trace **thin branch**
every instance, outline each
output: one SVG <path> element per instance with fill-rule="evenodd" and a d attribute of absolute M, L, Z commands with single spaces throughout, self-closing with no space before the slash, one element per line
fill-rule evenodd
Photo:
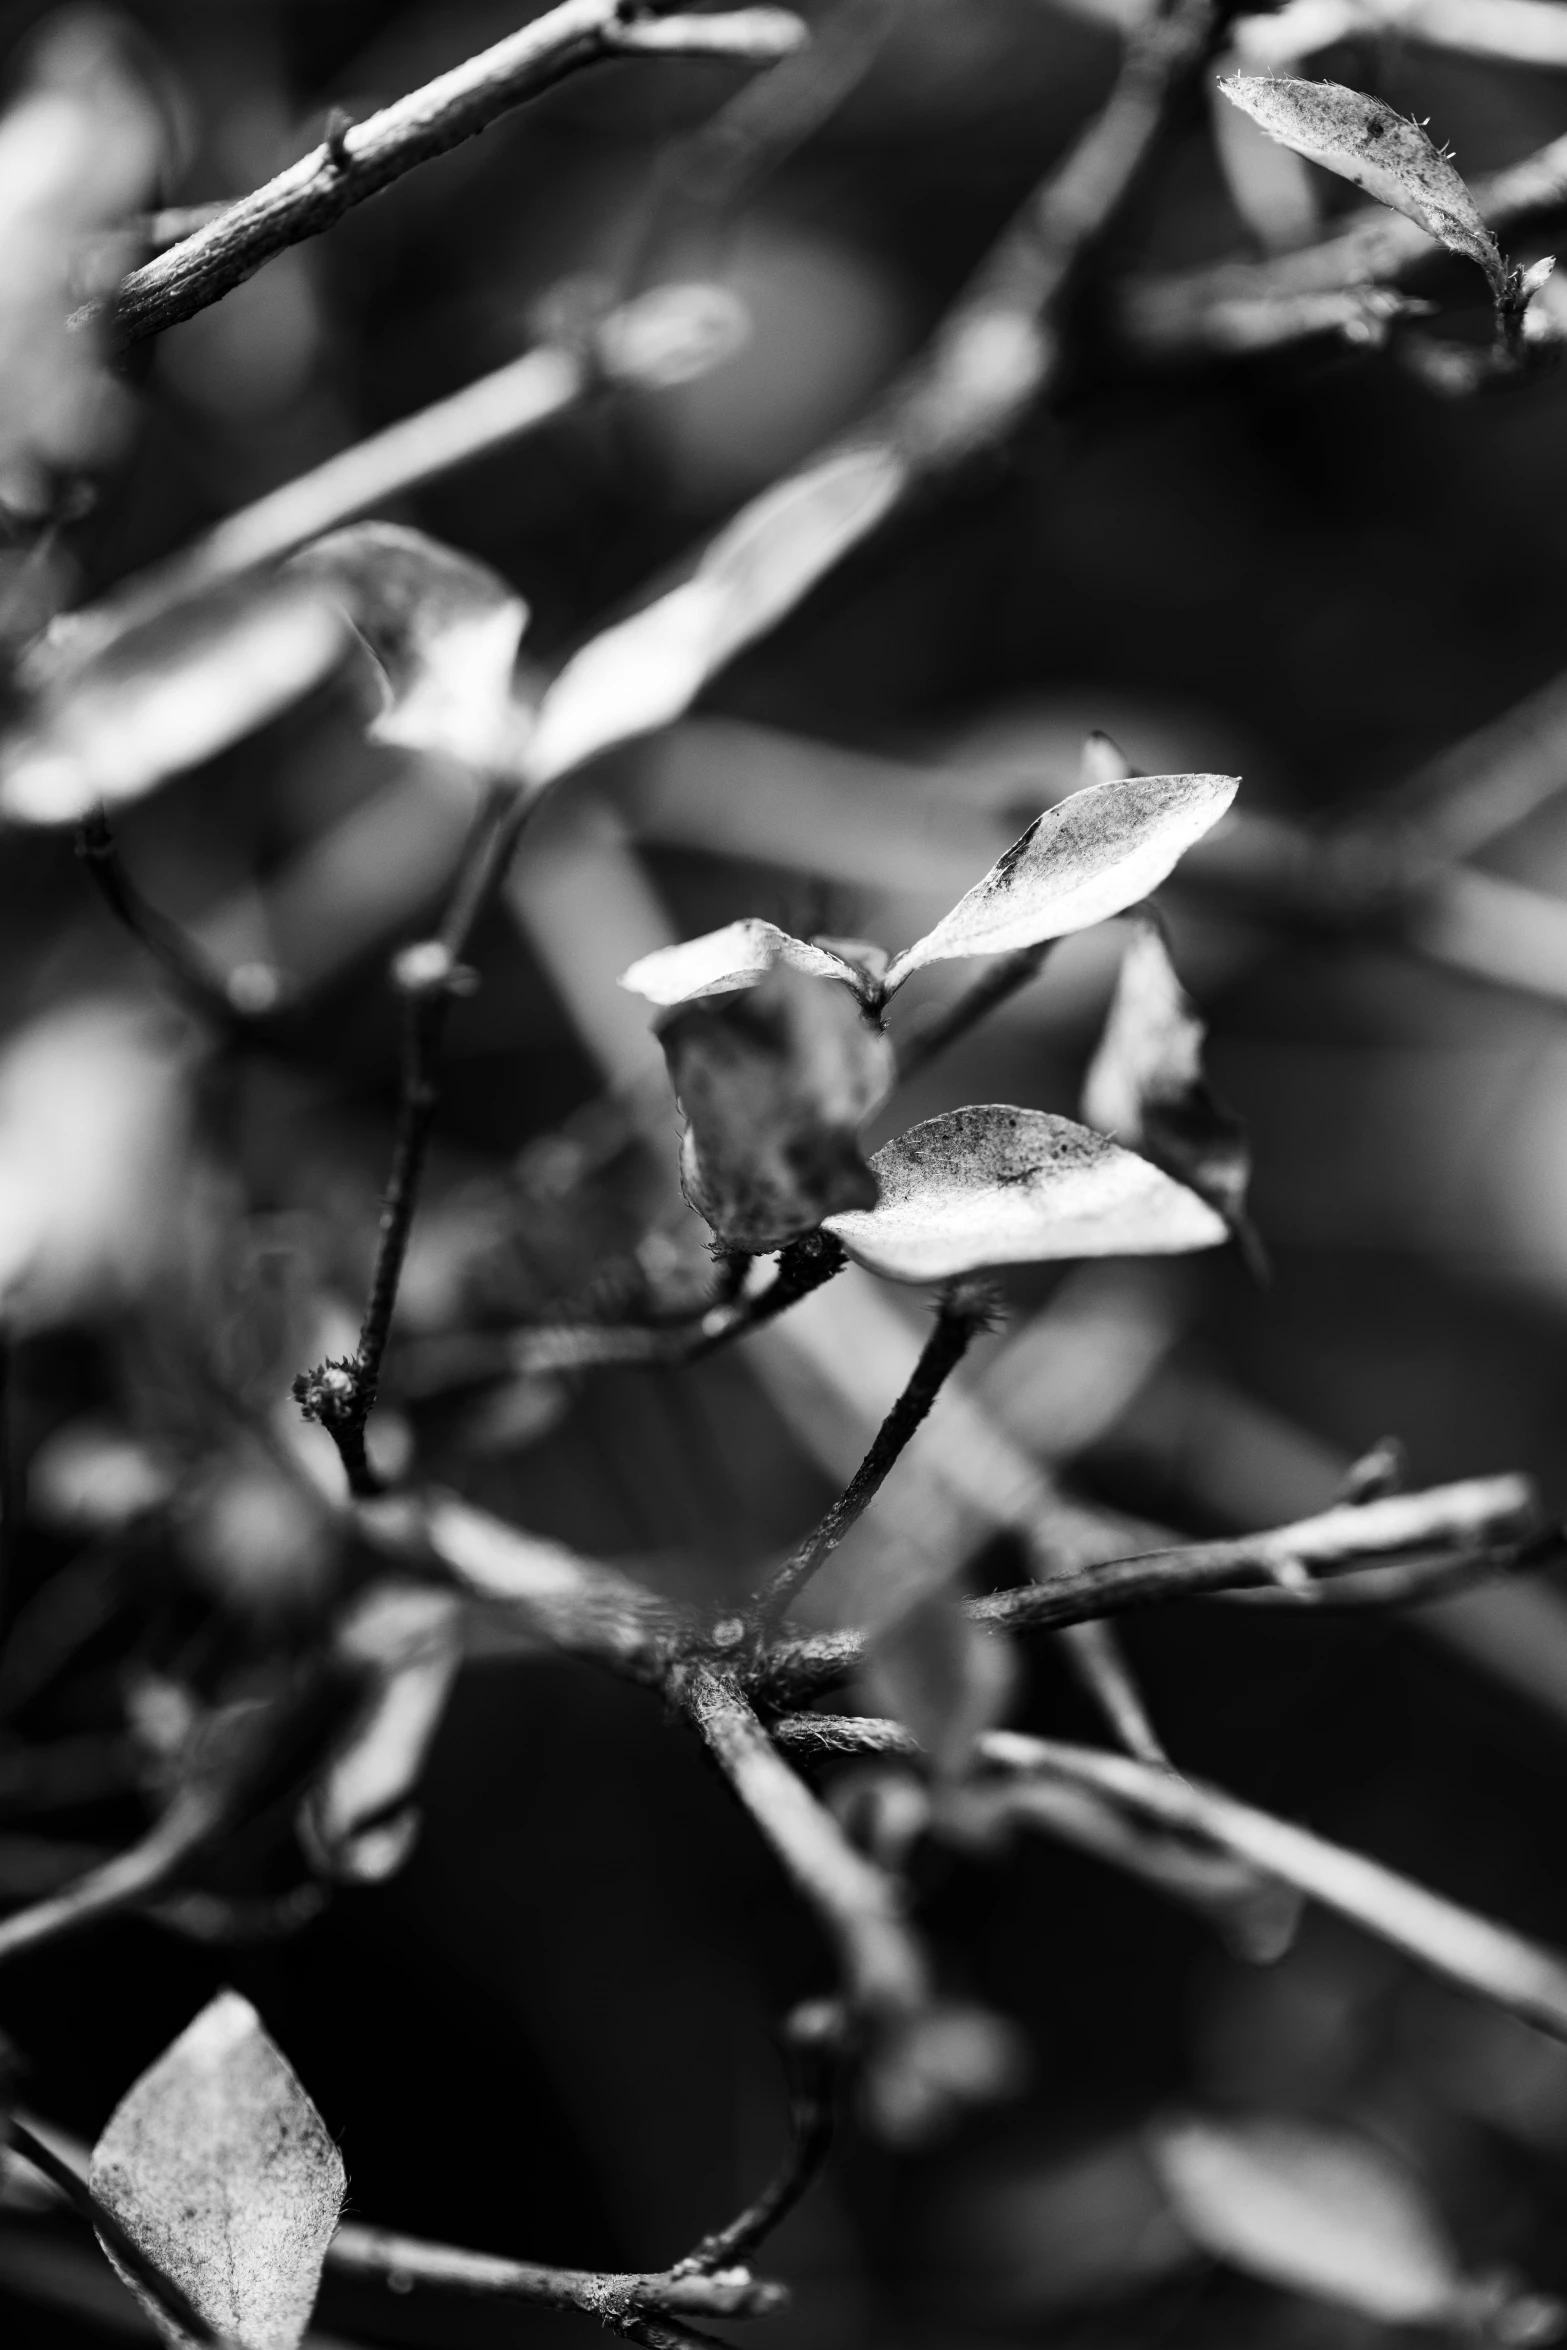
<path fill-rule="evenodd" d="M 1167 1768 L 1170 1761 L 1153 1723 L 1114 1627 L 1098 1619 L 1064 1627 L 1056 1636 L 1068 1664 L 1099 1709 L 1117 1742 L 1138 1760 Z"/>
<path fill-rule="evenodd" d="M 812 2001 L 794 2010 L 786 2021 L 782 2040 L 790 2078 L 790 2147 L 779 2170 L 757 2198 L 728 2225 L 707 2235 L 676 2267 L 676 2274 L 715 2272 L 747 2260 L 796 2205 L 816 2177 L 829 2152 L 834 2131 L 838 2069 L 844 2035 L 844 2016 L 835 2001 Z"/>
<path fill-rule="evenodd" d="M 7 2134 L 9 2150 L 19 2156 L 52 2185 L 67 2204 L 90 2226 L 120 2266 L 130 2273 L 173 2322 L 201 2345 L 217 2345 L 221 2339 L 174 2280 L 167 2277 L 101 2202 L 81 2175 L 34 2132 L 21 2117 L 12 2115 Z"/>
<path fill-rule="evenodd" d="M 970 1284 L 955 1284 L 944 1296 L 933 1328 L 904 1389 L 892 1407 L 849 1485 L 806 1539 L 756 1593 L 749 1610 L 758 1628 L 775 1623 L 861 1518 L 990 1314 L 991 1298 Z"/>
<path fill-rule="evenodd" d="M 77 854 L 110 914 L 165 974 L 178 996 L 227 1035 L 249 1029 L 263 1006 L 248 1010 L 234 986 L 179 929 L 143 897 L 121 864 L 106 811 L 101 805 L 82 820 L 77 833 Z"/>
<path fill-rule="evenodd" d="M 897 1064 L 900 1083 L 921 1072 L 942 1053 L 1038 975 L 1055 942 L 1049 941 L 996 958 L 970 986 L 911 1026 L 906 1037 L 897 1038 Z"/>
<path fill-rule="evenodd" d="M 584 66 L 626 55 L 729 58 L 755 64 L 785 56 L 805 38 L 800 21 L 775 7 L 747 9 L 730 16 L 649 19 L 637 0 L 565 0 L 565 4 L 312 151 L 309 155 L 125 278 L 114 313 L 118 338 L 127 344 L 161 331 L 220 299 L 274 254 L 333 226 L 348 210 L 406 173 L 485 129 L 495 119 Z"/>
<path fill-rule="evenodd" d="M 741 2319 L 771 2315 L 787 2303 L 786 2289 L 733 2269 L 718 2275 L 680 2269 L 650 2273 L 593 2272 L 524 2262 L 411 2237 L 389 2230 L 347 2221 L 339 2227 L 326 2257 L 331 2268 L 358 2277 L 377 2276 L 394 2283 L 400 2292 L 419 2286 L 581 2312 L 607 2324 L 650 2313 Z"/>
<path fill-rule="evenodd" d="M 925 1956 L 905 1921 L 899 1889 L 890 1877 L 855 1850 L 833 1818 L 787 1764 L 770 1739 L 733 1674 L 697 1661 L 679 1674 L 675 1693 L 736 1793 L 836 1944 L 850 2001 L 857 2011 L 881 2023 L 903 2022 L 929 2007 L 931 1983 Z"/>
<path fill-rule="evenodd" d="M 0 1921 L 0 1962 L 92 1923 L 135 1906 L 164 1889 L 182 1865 L 208 1841 L 218 1824 L 219 1807 L 198 1793 L 178 1800 L 137 1844 L 94 1867 L 72 1885 Z"/>
<path fill-rule="evenodd" d="M 506 1343 L 506 1368 L 523 1373 L 577 1370 L 608 1364 L 673 1367 L 698 1361 L 766 1325 L 841 1271 L 847 1259 L 832 1235 L 817 1231 L 789 1244 L 778 1256 L 775 1280 L 763 1291 L 710 1306 L 685 1325 L 611 1324 L 541 1325 L 516 1331 Z"/>
<path fill-rule="evenodd" d="M 1020 1778 L 1064 1781 L 1109 1797 L 1134 1813 L 1218 1847 L 1349 1919 L 1433 1971 L 1563 2040 L 1567 2040 L 1567 1960 L 1361 1856 L 1211 1788 L 1126 1757 L 1003 1731 L 989 1731 L 978 1741 L 982 1760 Z M 832 1716 L 803 1716 L 775 1725 L 774 1734 L 788 1751 L 800 1753 L 917 1753 L 912 1737 L 898 1722 Z"/>
<path fill-rule="evenodd" d="M 1006 1629 L 1054 1629 L 1152 1605 L 1291 1580 L 1309 1605 L 1313 1586 L 1298 1583 L 1297 1569 L 1335 1576 L 1370 1567 L 1410 1551 L 1435 1551 L 1443 1568 L 1468 1579 L 1544 1565 L 1562 1549 L 1563 1535 L 1554 1527 L 1541 1528 L 1534 1488 L 1525 1478 L 1498 1476 L 1335 1509 L 1269 1532 L 1062 1567 L 1046 1581 L 998 1592 L 964 1603 L 971 1618 Z M 781 1711 L 842 1683 L 864 1658 L 864 1635 L 852 1630 L 775 1641 L 751 1668 L 749 1686 L 757 1701 Z M 1439 1594 L 1445 1585 L 1425 1576 L 1394 1589 L 1388 1605 Z"/>

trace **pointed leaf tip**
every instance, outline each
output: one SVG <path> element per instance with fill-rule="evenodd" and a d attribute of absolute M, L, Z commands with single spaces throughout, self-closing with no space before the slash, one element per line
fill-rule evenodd
<path fill-rule="evenodd" d="M 1505 291 L 1507 275 L 1496 241 L 1453 162 L 1436 148 L 1424 129 L 1376 99 L 1339 84 L 1268 76 L 1232 76 L 1219 81 L 1223 94 L 1281 144 L 1346 179 L 1389 208 L 1414 221 L 1448 249 L 1471 259 L 1484 271 L 1497 298 Z"/>
<path fill-rule="evenodd" d="M 1159 887 L 1185 852 L 1230 808 L 1240 779 L 1210 774 L 1117 777 L 1082 788 L 1044 813 L 927 935 L 894 960 L 884 983 L 890 993 L 913 971 L 940 959 L 1011 952 L 1080 930 L 1123 911 Z"/>
<path fill-rule="evenodd" d="M 754 985 L 779 964 L 810 975 L 841 980 L 857 985 L 861 975 L 838 955 L 796 938 L 762 918 L 748 917 L 697 938 L 644 955 L 619 976 L 619 986 L 665 1008 Z"/>
<path fill-rule="evenodd" d="M 949 1112 L 918 1125 L 877 1152 L 870 1163 L 881 1193 L 877 1205 L 832 1216 L 825 1222 L 851 1256 L 874 1272 L 909 1282 L 930 1282 L 1005 1263 L 1116 1255 L 1179 1253 L 1216 1246 L 1226 1238 L 1225 1222 L 1203 1200 L 1139 1156 L 1058 1115 L 1000 1105 L 982 1105 Z"/>
<path fill-rule="evenodd" d="M 216 2335 L 243 2350 L 296 2350 L 309 2322 L 328 2245 L 336 2226 L 346 2183 L 341 2158 L 310 2098 L 248 2002 L 230 1990 L 219 1994 L 125 2094 L 92 2155 L 91 2183 L 94 2195 L 155 2268 L 175 2283 Z M 115 2264 L 166 2340 L 185 2350 L 191 2339 L 116 2260 Z"/>

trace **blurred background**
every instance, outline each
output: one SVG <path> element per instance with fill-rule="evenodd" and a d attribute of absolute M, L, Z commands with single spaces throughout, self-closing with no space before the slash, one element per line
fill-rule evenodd
<path fill-rule="evenodd" d="M 377 1442 L 513 1520 L 709 1601 L 742 1590 L 832 1496 L 837 1471 L 775 1360 L 528 1380 L 473 1376 L 449 1338 L 700 1283 L 706 1232 L 673 1198 L 674 1108 L 638 1128 L 604 1104 L 664 1083 L 645 1007 L 613 984 L 635 954 L 742 916 L 903 945 L 1078 777 L 1084 732 L 1106 728 L 1139 768 L 1238 771 L 1244 817 L 1275 843 L 1463 805 L 1472 820 L 1416 902 L 1281 892 L 1220 840 L 1166 894 L 1177 963 L 1211 1026 L 1210 1074 L 1251 1131 L 1267 1287 L 1233 1257 L 1008 1281 L 1012 1307 L 1058 1333 L 1057 1395 L 1089 1406 L 1034 1434 L 1093 1493 L 1197 1532 L 1271 1523 L 1330 1501 L 1351 1458 L 1396 1433 L 1418 1483 L 1520 1467 L 1567 1500 L 1567 376 L 1546 366 L 1481 398 L 1441 398 L 1405 352 L 1319 337 L 1248 357 L 1149 355 L 1119 331 L 1115 283 L 1311 236 L 1352 194 L 1317 174 L 1291 227 L 1226 166 L 1198 90 L 1068 318 L 1071 357 L 1051 411 L 869 541 L 669 732 L 605 759 L 557 808 L 474 950 L 484 985 L 453 1019 L 440 1130 Z M 473 802 L 454 775 L 365 739 L 366 681 L 355 671 L 125 814 L 117 834 L 137 886 L 225 969 L 281 973 L 292 1015 L 242 1043 L 213 1042 L 109 919 L 64 834 L 8 834 L 0 850 L 0 1247 L 13 1294 L 10 1454 L 29 1517 L 7 1558 L 0 1693 L 0 1892 L 13 1904 L 134 1831 L 160 1713 L 249 1643 L 288 1645 L 342 1569 L 276 1477 L 236 1449 L 210 1370 L 282 1412 L 292 1371 L 353 1344 L 398 1085 L 388 956 L 436 918 Z M 852 417 L 916 349 L 1020 201 L 1104 97 L 1135 0 L 808 0 L 837 81 L 806 83 L 798 135 L 751 152 L 733 66 L 623 63 L 579 76 L 367 204 L 151 345 L 43 453 L 0 446 L 0 627 L 14 656 L 43 625 L 277 484 L 515 355 L 583 291 L 716 278 L 749 315 L 746 345 L 699 382 L 600 402 L 423 490 L 393 512 L 503 573 L 531 607 L 524 659 L 546 672 L 750 494 Z M 220 1982 L 253 1997 L 343 2143 L 357 2217 L 557 2263 L 659 2266 L 738 2204 L 782 2142 L 772 2022 L 829 1979 L 826 1947 L 690 1740 L 642 1693 L 543 1653 L 471 1657 L 434 1750 L 418 1847 L 401 1873 L 227 1942 L 190 1919 L 121 1921 L 9 1969 L 0 2010 L 37 2110 L 82 2137 Z M 1370 2130 L 1419 2176 L 1465 2262 L 1567 2291 L 1567 2056 L 1317 1916 L 1271 1968 L 1232 1956 L 1202 1918 L 1050 1841 L 996 1855 L 918 1850 L 921 1908 L 947 1980 L 1020 2024 L 1033 2065 L 1014 2097 L 918 2155 L 848 2142 L 767 2262 L 798 2294 L 767 2339 L 795 2344 L 1356 2346 L 1385 2328 L 1208 2265 L 1169 2224 L 1139 2132 L 1174 2106 L 1321 2118 Z M 1427 1612 L 1308 1620 L 1198 1604 L 1130 1621 L 1125 1638 L 1176 1761 L 1559 1945 L 1567 1941 L 1559 1807 L 1567 1720 L 1567 1595 L 1532 1586 Z M 0 15 L 13 94 L 100 76 L 99 223 L 239 195 L 315 144 L 332 105 L 362 118 L 535 13 L 459 0 L 150 0 L 83 17 L 12 2 Z M 1066 944 L 1038 983 L 902 1095 L 883 1132 L 962 1101 L 1074 1110 L 1123 942 L 1114 925 Z M 1567 131 L 1567 69 L 1474 56 L 1371 29 L 1309 64 L 1422 118 L 1480 175 Z M 63 2223 L 0 2212 L 5 2340 L 87 2350 L 133 2319 Z M 339 2340 L 448 2345 L 584 2340 L 586 2322 L 329 2283 L 318 2324 Z M 1035 1643 L 1011 1718 L 1057 1736 L 1102 1735 L 1056 1649 Z M 1476 275 L 1438 256 L 1411 284 L 1455 337 L 1479 331 Z M 225 1899 L 283 1898 L 299 1869 L 270 1848 L 226 1857 Z M 0 382 L 33 353 L 21 271 L 0 286 Z M 979 1587 L 1018 1571 L 996 1542 L 965 1569 Z M 0 118 L 0 222 L 19 158 Z M 853 1611 L 852 1555 L 819 1606 Z"/>

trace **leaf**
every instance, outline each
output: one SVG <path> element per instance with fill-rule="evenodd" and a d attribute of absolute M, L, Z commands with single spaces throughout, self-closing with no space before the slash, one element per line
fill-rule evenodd
<path fill-rule="evenodd" d="M 68 316 L 90 291 L 108 292 L 138 256 L 133 235 L 113 233 L 153 197 L 167 145 L 162 111 L 132 64 L 125 39 L 108 15 L 82 10 L 53 17 L 32 46 L 23 87 L 0 120 L 0 506 L 35 521 L 49 509 L 56 476 L 103 462 L 119 445 L 132 410 L 125 387 L 111 372 L 98 325 L 69 325 Z M 83 285 L 79 273 L 84 248 L 92 257 L 92 284 Z"/>
<path fill-rule="evenodd" d="M 870 1206 L 877 1188 L 859 1150 L 858 1128 L 890 1091 L 895 1069 L 890 1041 L 867 1019 L 850 988 L 779 965 L 752 989 L 679 1007 L 660 1024 L 659 1035 L 687 1124 L 680 1173 L 686 1196 L 726 1245 L 756 1253 L 778 1249 L 838 1208 Z"/>
<path fill-rule="evenodd" d="M 870 1163 L 881 1193 L 877 1204 L 825 1219 L 850 1255 L 874 1272 L 910 1282 L 932 1282 L 997 1264 L 1094 1256 L 1178 1253 L 1221 1244 L 1226 1226 L 1205 1202 L 1142 1159 L 1059 1115 L 987 1104 L 949 1112 L 919 1124 L 878 1151 Z"/>
<path fill-rule="evenodd" d="M 1264 2116 L 1220 2123 L 1195 2117 L 1166 2124 L 1151 2134 L 1151 2152 L 1180 2219 L 1207 2252 L 1268 2282 L 1345 2305 L 1384 2323 L 1438 2324 L 1453 2312 L 1461 2280 L 1450 2249 L 1423 2195 L 1402 2165 L 1377 2145 L 1345 2129 L 1289 2118 Z"/>
<path fill-rule="evenodd" d="M 370 1589 L 339 1630 L 333 1647 L 343 1663 L 365 1675 L 366 1694 L 355 1720 L 302 1806 L 298 1825 L 308 1853 L 323 1874 L 357 1882 L 378 1881 L 394 1872 L 410 1852 L 418 1821 L 410 1802 L 443 1714 L 460 1659 L 460 1608 L 454 1594 L 419 1586 L 387 1584 Z"/>
<path fill-rule="evenodd" d="M 75 658 L 67 641 L 18 731 L 0 749 L 0 813 L 31 824 L 60 824 L 77 820 L 100 801 L 112 804 L 137 799 L 165 779 L 208 759 L 300 698 L 336 665 L 348 640 L 344 620 L 309 584 L 294 578 L 241 581 L 128 630 Z"/>
<path fill-rule="evenodd" d="M 342 2160 L 311 2100 L 247 2001 L 229 1990 L 219 1994 L 124 2096 L 93 2152 L 91 2190 L 144 2255 L 178 2286 L 217 2335 L 248 2350 L 296 2350 L 309 2320 L 346 2185 Z M 167 2342 L 183 2345 L 190 2341 L 118 2261 L 114 2263 Z"/>
<path fill-rule="evenodd" d="M 322 587 L 342 608 L 370 650 L 383 684 L 385 706 L 368 730 L 372 739 L 450 757 L 483 769 L 515 763 L 520 725 L 512 697 L 513 669 L 528 610 L 503 578 L 486 566 L 413 529 L 369 521 L 333 532 L 295 555 L 286 570 Z"/>
<path fill-rule="evenodd" d="M 1080 789 L 1044 813 L 928 934 L 895 958 L 886 976 L 886 993 L 898 987 L 915 970 L 940 959 L 1013 952 L 1088 927 L 1143 899 L 1167 877 L 1181 856 L 1228 808 L 1239 785 L 1234 776 L 1188 775 L 1119 778 Z"/>
<path fill-rule="evenodd" d="M 591 641 L 562 670 L 540 705 L 529 757 L 529 776 L 537 788 L 617 744 L 660 727 L 682 714 L 715 671 L 791 609 L 821 574 L 873 527 L 902 491 L 903 464 L 882 448 L 838 450 L 754 500 L 705 550 L 691 578 Z"/>
<path fill-rule="evenodd" d="M 939 1776 L 949 1777 L 964 1771 L 979 1735 L 1002 1720 L 1016 1685 L 1015 1657 L 1010 1645 L 971 1620 L 945 1591 L 924 1598 L 872 1641 L 864 1673 L 869 1710 L 901 1721 L 915 1736 Z"/>
<path fill-rule="evenodd" d="M 1214 1099 L 1201 1065 L 1206 1029 L 1180 984 L 1157 921 L 1146 915 L 1138 920 L 1123 958 L 1102 1039 L 1085 1078 L 1081 1107 L 1085 1123 L 1138 1151 L 1208 1201 L 1234 1230 L 1243 1224 L 1251 1154 L 1243 1125 Z"/>
<path fill-rule="evenodd" d="M 659 1006 L 673 1006 L 752 985 L 781 963 L 797 971 L 857 984 L 858 974 L 836 954 L 796 938 L 761 918 L 749 917 L 679 945 L 658 949 L 634 962 L 620 977 L 619 985 Z"/>
<path fill-rule="evenodd" d="M 1507 272 L 1497 245 L 1462 177 L 1418 124 L 1402 117 L 1380 101 L 1341 85 L 1282 77 L 1234 76 L 1219 82 L 1224 95 L 1284 146 L 1354 183 L 1378 201 L 1415 222 L 1450 251 L 1470 258 L 1484 271 L 1498 299 L 1506 290 Z"/>
<path fill-rule="evenodd" d="M 901 2147 L 923 2146 L 950 2129 L 968 2107 L 993 2101 L 1020 2088 L 1027 2072 L 1027 2050 L 1015 2025 L 977 2006 L 945 2001 L 921 2009 L 883 2030 L 870 2050 L 861 2071 L 861 2094 L 869 2127 L 884 2142 Z"/>

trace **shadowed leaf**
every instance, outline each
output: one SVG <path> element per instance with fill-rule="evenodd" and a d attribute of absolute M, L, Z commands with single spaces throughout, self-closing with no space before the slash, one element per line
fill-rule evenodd
<path fill-rule="evenodd" d="M 857 975 L 838 955 L 794 937 L 759 917 L 740 919 L 712 933 L 643 956 L 620 975 L 619 985 L 659 1006 L 672 1006 L 745 987 L 765 977 L 777 964 L 817 976 L 853 982 Z"/>
<path fill-rule="evenodd" d="M 933 1593 L 909 1610 L 872 1642 L 864 1674 L 870 1710 L 899 1720 L 913 1733 L 939 1775 L 960 1773 L 969 1761 L 978 1735 L 1002 1720 L 1015 1686 L 1015 1659 L 1009 1646 L 972 1621 L 947 1593 Z"/>
<path fill-rule="evenodd" d="M 756 1253 L 777 1249 L 839 1208 L 868 1206 L 876 1197 L 876 1185 L 859 1151 L 858 1128 L 890 1091 L 894 1066 L 890 1041 L 866 1019 L 850 988 L 781 966 L 751 990 L 678 1008 L 661 1023 L 659 1034 L 686 1123 L 680 1172 L 687 1197 L 723 1243 Z"/>
<path fill-rule="evenodd" d="M 366 1697 L 353 1724 L 300 1810 L 300 1833 L 313 1860 L 323 1873 L 353 1881 L 377 1881 L 395 1871 L 411 1848 L 418 1820 L 410 1802 L 445 1707 L 460 1658 L 459 1606 L 453 1594 L 419 1587 L 384 1585 L 369 1592 L 339 1630 L 335 1646 L 344 1663 L 367 1674 Z"/>
<path fill-rule="evenodd" d="M 1506 285 L 1506 271 L 1496 242 L 1462 177 L 1421 128 L 1380 101 L 1338 84 L 1280 77 L 1236 76 L 1219 83 L 1224 95 L 1284 146 L 1345 178 L 1388 207 L 1414 221 L 1447 248 L 1478 263 L 1499 296 Z"/>
<path fill-rule="evenodd" d="M 1176 1253 L 1219 1245 L 1226 1226 L 1208 1205 L 1142 1158 L 1055 1114 L 984 1104 L 950 1112 L 920 1124 L 884 1147 L 870 1162 L 881 1192 L 876 1206 L 831 1216 L 827 1223 L 851 1256 L 873 1271 L 898 1279 L 925 1283 L 1003 1263 L 1096 1256 Z"/>
<path fill-rule="evenodd" d="M 159 2271 L 173 2280 L 217 2335 L 248 2350 L 295 2350 L 308 2323 L 345 2188 L 343 2163 L 314 2106 L 249 2003 L 227 1990 L 217 1996 L 121 2100 L 94 2152 L 91 2171 L 92 2192 Z M 182 2345 L 190 2340 L 122 2268 L 121 2272 L 167 2341 Z"/>
<path fill-rule="evenodd" d="M 1183 990 L 1156 921 L 1140 918 L 1124 955 L 1101 1042 L 1085 1078 L 1081 1109 L 1086 1123 L 1141 1153 L 1206 1199 L 1234 1229 L 1243 1219 L 1251 1156 L 1242 1124 L 1214 1099 L 1201 1066 L 1206 1028 Z"/>
<path fill-rule="evenodd" d="M 1256 2117 L 1220 2123 L 1198 2118 L 1170 2122 L 1151 2133 L 1151 2152 L 1178 2215 L 1197 2242 L 1218 2258 L 1277 2285 L 1346 2305 L 1382 2322 L 1436 2325 L 1453 2312 L 1461 2278 L 1438 2223 L 1413 2178 L 1388 2152 L 1350 2131 L 1291 2118 Z"/>
<path fill-rule="evenodd" d="M 1238 787 L 1237 777 L 1192 774 L 1118 778 L 1081 789 L 1048 810 L 927 935 L 894 959 L 885 981 L 889 992 L 915 970 L 940 959 L 1013 952 L 1090 926 L 1141 900 L 1166 879 L 1182 854 L 1226 812 Z"/>
<path fill-rule="evenodd" d="M 452 757 L 480 768 L 504 764 L 515 757 L 519 728 L 512 701 L 512 673 L 528 610 L 505 581 L 488 567 L 412 529 L 371 521 L 334 532 L 294 556 L 287 570 L 318 584 L 344 609 L 376 662 L 385 694 L 384 707 L 368 731 L 375 740 Z"/>

